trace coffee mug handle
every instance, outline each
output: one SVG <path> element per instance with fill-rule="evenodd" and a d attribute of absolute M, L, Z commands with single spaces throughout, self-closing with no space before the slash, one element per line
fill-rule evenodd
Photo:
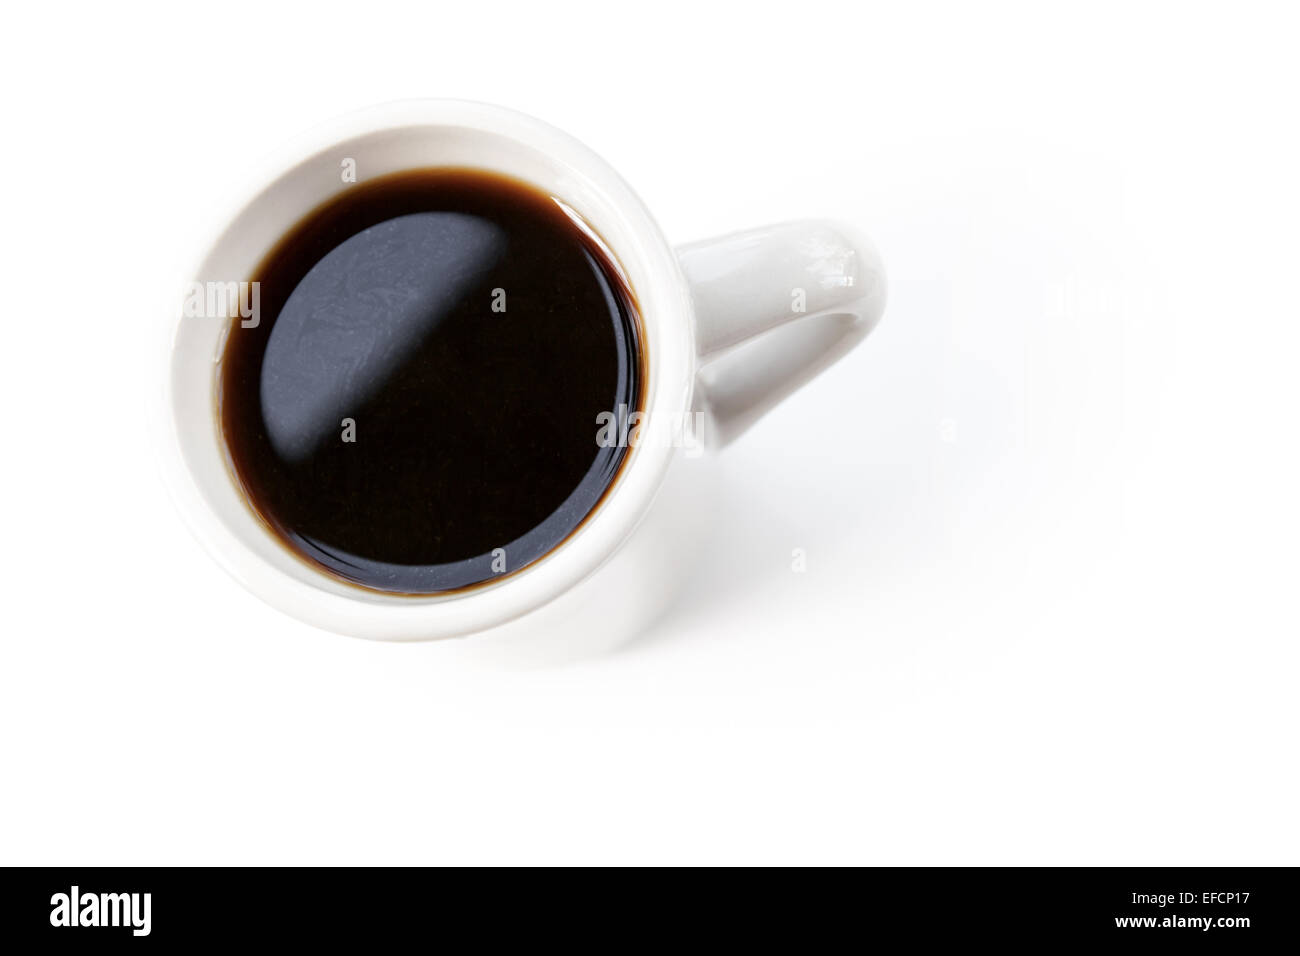
<path fill-rule="evenodd" d="M 784 398 L 848 352 L 874 328 L 883 312 L 886 296 L 885 273 L 875 245 L 846 226 L 833 222 L 803 221 L 753 229 L 682 246 L 677 252 L 695 304 L 699 391 L 714 417 L 716 443 L 725 446 Z"/>

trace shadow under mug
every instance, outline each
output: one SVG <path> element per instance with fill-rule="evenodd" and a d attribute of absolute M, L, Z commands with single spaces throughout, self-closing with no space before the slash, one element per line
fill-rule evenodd
<path fill-rule="evenodd" d="M 348 161 L 365 178 L 423 167 L 471 167 L 524 180 L 562 203 L 596 232 L 623 271 L 640 305 L 646 368 L 644 415 L 647 427 L 602 502 L 577 531 L 543 558 L 511 575 L 468 591 L 417 597 L 370 592 L 336 579 L 295 556 L 257 519 L 233 477 L 218 424 L 216 371 L 230 320 L 186 318 L 180 308 L 166 320 L 164 381 L 153 421 L 166 485 L 191 530 L 229 573 L 267 603 L 303 621 L 338 633 L 379 640 L 423 640 L 507 629 L 530 640 L 545 630 L 564 634 L 634 628 L 662 606 L 679 577 L 674 559 L 703 520 L 707 459 L 790 393 L 855 346 L 877 324 L 885 305 L 885 278 L 879 256 L 869 241 L 842 224 L 815 221 L 774 224 L 672 249 L 638 197 L 610 166 L 575 139 L 536 119 L 499 107 L 447 99 L 390 103 L 351 114 L 304 134 L 254 172 L 245 194 L 179 285 L 245 280 L 287 230 L 346 187 L 339 170 Z M 709 450 L 697 458 L 701 437 Z"/>

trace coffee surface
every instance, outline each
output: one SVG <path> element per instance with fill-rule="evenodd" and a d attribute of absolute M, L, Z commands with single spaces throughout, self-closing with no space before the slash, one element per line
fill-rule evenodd
<path fill-rule="evenodd" d="M 639 323 L 634 298 L 605 249 L 552 198 L 519 182 L 481 172 L 431 169 L 406 172 L 354 185 L 289 231 L 256 272 L 261 307 L 254 328 L 233 320 L 219 371 L 220 425 L 234 470 L 254 511 L 300 556 L 353 583 L 384 591 L 421 595 L 463 588 L 519 570 L 556 547 L 591 513 L 615 478 L 627 449 L 598 444 L 600 413 L 640 408 Z"/>

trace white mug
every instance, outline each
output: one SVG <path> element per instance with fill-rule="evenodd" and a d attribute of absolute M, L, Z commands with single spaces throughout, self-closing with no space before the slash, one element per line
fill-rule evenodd
<path fill-rule="evenodd" d="M 230 320 L 185 318 L 181 309 L 167 319 L 165 380 L 155 418 L 165 482 L 192 531 L 228 572 L 271 606 L 329 631 L 377 640 L 426 640 L 504 629 L 530 640 L 557 634 L 632 632 L 661 608 L 680 578 L 680 555 L 707 512 L 712 453 L 861 340 L 878 322 L 885 304 L 885 277 L 876 249 L 853 229 L 827 222 L 799 222 L 754 229 L 673 249 L 632 189 L 598 155 L 551 126 L 508 109 L 462 101 L 426 100 L 388 104 L 343 117 L 298 139 L 257 175 L 255 188 L 211 242 L 184 283 L 247 279 L 280 237 L 320 205 L 349 187 L 339 169 L 350 160 L 361 179 L 424 166 L 474 167 L 524 180 L 566 205 L 597 233 L 623 270 L 640 306 L 647 373 L 644 402 L 646 424 L 671 423 L 631 448 L 611 490 L 577 531 L 537 562 L 501 579 L 467 591 L 431 596 L 388 595 L 352 586 L 308 564 L 289 550 L 257 519 L 233 477 L 218 422 L 215 374 Z M 710 453 L 696 455 L 692 438 L 702 434 Z M 686 437 L 679 427 L 692 422 L 704 424 Z"/>

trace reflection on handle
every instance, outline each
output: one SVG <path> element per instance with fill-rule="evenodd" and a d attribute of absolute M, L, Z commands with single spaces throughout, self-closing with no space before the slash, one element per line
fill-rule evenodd
<path fill-rule="evenodd" d="M 730 442 L 776 404 L 849 351 L 875 326 L 885 306 L 886 284 L 880 257 L 871 243 L 843 225 L 817 221 L 779 224 L 682 246 L 677 252 L 695 302 L 701 391 L 716 420 L 719 444 Z"/>

